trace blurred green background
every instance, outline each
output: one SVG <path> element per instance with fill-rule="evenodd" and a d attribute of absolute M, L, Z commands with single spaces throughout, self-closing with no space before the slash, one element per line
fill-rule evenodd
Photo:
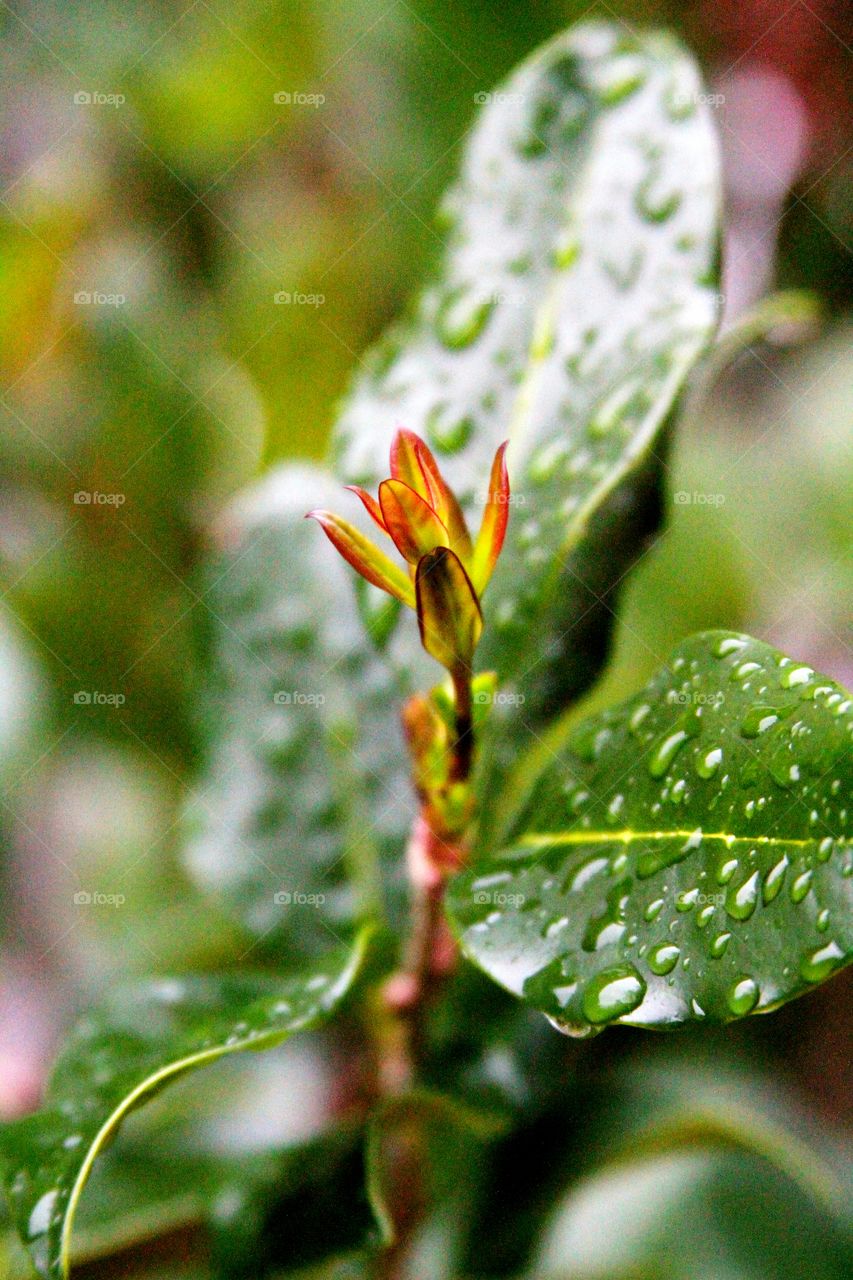
<path fill-rule="evenodd" d="M 427 272 L 441 245 L 433 214 L 476 109 L 476 99 L 542 40 L 582 14 L 675 26 L 701 58 L 716 104 L 727 171 L 726 324 L 735 322 L 773 284 L 815 290 L 822 318 L 805 332 L 755 342 L 690 401 L 671 463 L 669 528 L 627 583 L 613 670 L 593 700 L 619 695 L 645 678 L 680 635 L 706 626 L 742 627 L 851 684 L 853 446 L 850 428 L 850 139 L 845 120 L 843 3 L 558 3 L 499 5 L 478 0 L 197 0 L 193 3 L 44 0 L 0 7 L 0 288 L 0 786 L 0 1114 L 33 1104 L 51 1046 L 71 1012 L 117 972 L 229 962 L 249 944 L 198 900 L 178 869 L 179 805 L 199 749 L 194 713 L 210 616 L 197 571 L 223 501 L 282 457 L 321 456 L 339 397 L 363 353 Z M 839 1121 L 849 1086 L 849 986 L 842 978 L 770 1020 L 726 1033 L 730 1049 L 786 1074 L 812 1106 Z M 78 892 L 121 896 L 121 906 L 79 909 Z"/>

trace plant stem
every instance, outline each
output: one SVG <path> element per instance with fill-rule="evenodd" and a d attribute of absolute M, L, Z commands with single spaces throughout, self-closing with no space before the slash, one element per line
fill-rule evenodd
<path fill-rule="evenodd" d="M 474 744 L 471 679 L 471 672 L 466 668 L 457 668 L 452 674 L 455 702 L 456 742 L 454 743 L 449 775 L 452 782 L 466 782 L 471 772 Z"/>

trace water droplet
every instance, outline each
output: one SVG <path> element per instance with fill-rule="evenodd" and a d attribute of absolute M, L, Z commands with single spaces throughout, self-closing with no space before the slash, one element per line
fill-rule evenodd
<path fill-rule="evenodd" d="M 725 909 L 731 918 L 742 921 L 751 917 L 757 905 L 759 886 L 759 874 L 756 870 L 738 887 L 731 886 L 726 896 Z"/>
<path fill-rule="evenodd" d="M 662 189 L 660 183 L 661 176 L 659 168 L 653 168 L 637 188 L 634 199 L 634 208 L 645 221 L 653 223 L 662 223 L 668 221 L 678 210 L 682 201 L 681 192 Z"/>
<path fill-rule="evenodd" d="M 650 922 L 656 919 L 664 905 L 664 898 L 657 898 L 650 902 L 646 908 L 644 914 L 645 919 Z"/>
<path fill-rule="evenodd" d="M 731 986 L 726 996 L 728 1007 L 735 1016 L 743 1016 L 750 1013 L 755 1007 L 759 999 L 759 988 L 753 979 L 749 977 L 743 977 Z"/>
<path fill-rule="evenodd" d="M 761 669 L 760 663 L 753 661 L 745 661 L 733 667 L 729 675 L 729 680 L 733 682 L 745 681 L 748 676 Z"/>
<path fill-rule="evenodd" d="M 816 926 L 819 932 L 826 932 L 830 922 L 830 913 L 827 907 L 819 912 L 816 922 Z"/>
<path fill-rule="evenodd" d="M 668 117 L 674 121 L 684 120 L 694 115 L 697 109 L 697 95 L 696 90 L 690 88 L 675 77 L 664 93 L 664 109 Z"/>
<path fill-rule="evenodd" d="M 467 286 L 460 286 L 449 291 L 440 304 L 436 317 L 436 326 L 439 339 L 445 347 L 454 350 L 469 346 L 482 334 L 495 306 L 495 300 L 478 294 Z"/>
<path fill-rule="evenodd" d="M 825 837 L 819 843 L 817 851 L 817 858 L 820 863 L 826 863 L 831 856 L 834 845 L 834 841 L 832 837 Z"/>
<path fill-rule="evenodd" d="M 777 710 L 769 706 L 755 705 L 749 709 L 745 715 L 740 727 L 740 731 L 743 736 L 750 738 L 756 737 L 768 730 L 779 721 L 779 714 Z"/>
<path fill-rule="evenodd" d="M 697 928 L 704 929 L 714 914 L 715 910 L 715 905 L 712 903 L 703 906 L 697 914 L 696 921 Z"/>
<path fill-rule="evenodd" d="M 529 479 L 536 484 L 543 483 L 551 479 L 560 465 L 566 459 L 569 449 L 569 445 L 563 438 L 557 438 L 536 451 L 528 464 L 527 473 Z"/>
<path fill-rule="evenodd" d="M 785 669 L 780 678 L 780 685 L 787 689 L 797 687 L 808 683 L 815 674 L 813 669 L 807 666 L 801 665 L 799 666 L 793 666 Z"/>
<path fill-rule="evenodd" d="M 582 1000 L 583 1011 L 589 1022 L 595 1025 L 606 1023 L 631 1012 L 641 1004 L 646 992 L 646 984 L 635 968 L 629 964 L 622 967 L 605 970 L 589 981 L 584 990 Z"/>
<path fill-rule="evenodd" d="M 60 1193 L 58 1188 L 52 1188 L 38 1199 L 30 1214 L 27 1226 L 27 1235 L 30 1240 L 42 1235 L 49 1229 L 54 1210 Z"/>
<path fill-rule="evenodd" d="M 655 975 L 663 976 L 671 972 L 680 957 L 680 948 L 672 944 L 663 944 L 656 947 L 649 953 L 648 962 L 649 967 Z"/>
<path fill-rule="evenodd" d="M 791 902 L 798 903 L 802 902 L 809 892 L 813 877 L 813 871 L 809 869 L 796 876 L 791 885 L 790 892 Z"/>
<path fill-rule="evenodd" d="M 678 912 L 685 913 L 692 910 L 698 899 L 699 891 L 696 887 L 682 892 L 677 896 L 676 903 L 676 908 Z"/>
<path fill-rule="evenodd" d="M 805 955 L 800 965 L 800 975 L 807 982 L 820 982 L 830 975 L 833 971 L 844 958 L 844 953 L 835 941 L 831 941 Z"/>
<path fill-rule="evenodd" d="M 629 717 L 628 726 L 632 734 L 637 735 L 639 729 L 651 710 L 650 705 L 644 703 L 636 707 Z"/>
<path fill-rule="evenodd" d="M 685 728 L 681 727 L 672 730 L 661 737 L 648 758 L 647 765 L 649 774 L 654 778 L 661 778 L 668 770 L 682 746 L 688 739 L 688 733 Z"/>
<path fill-rule="evenodd" d="M 629 417 L 638 417 L 648 409 L 649 403 L 648 395 L 640 379 L 631 378 L 606 396 L 599 404 L 591 417 L 588 428 L 589 434 L 595 438 L 607 435 Z"/>
<path fill-rule="evenodd" d="M 580 243 L 573 228 L 564 228 L 559 237 L 553 253 L 553 261 L 555 266 L 561 269 L 567 269 L 575 264 L 580 252 Z"/>
<path fill-rule="evenodd" d="M 723 757 L 723 753 L 721 747 L 715 747 L 704 753 L 700 752 L 697 756 L 694 762 L 694 767 L 697 774 L 701 777 L 706 779 L 711 777 L 718 769 Z"/>
<path fill-rule="evenodd" d="M 729 636 L 720 640 L 714 650 L 715 656 L 721 658 L 735 652 L 739 652 L 745 648 L 747 643 L 747 639 L 743 637 L 733 636 Z"/>
<path fill-rule="evenodd" d="M 590 881 L 608 868 L 610 862 L 606 856 L 593 855 L 585 860 L 577 870 L 572 872 L 568 878 L 562 892 L 577 892 L 583 889 Z"/>
<path fill-rule="evenodd" d="M 788 854 L 784 854 L 766 875 L 762 889 L 762 896 L 765 904 L 771 903 L 776 897 L 781 889 L 789 863 Z"/>
<path fill-rule="evenodd" d="M 709 948 L 710 954 L 713 958 L 720 958 L 724 953 L 732 936 L 730 932 L 722 932 L 714 938 Z"/>
<path fill-rule="evenodd" d="M 446 415 L 446 406 L 440 404 L 431 410 L 426 421 L 426 433 L 429 440 L 437 450 L 446 454 L 453 454 L 464 448 L 470 440 L 475 424 L 473 418 L 467 416 L 449 420 Z"/>
<path fill-rule="evenodd" d="M 717 884 L 724 885 L 730 881 L 738 866 L 738 858 L 724 857 L 717 868 L 716 875 Z"/>

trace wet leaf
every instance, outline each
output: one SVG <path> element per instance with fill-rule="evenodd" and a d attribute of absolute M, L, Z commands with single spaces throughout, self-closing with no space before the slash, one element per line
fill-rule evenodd
<path fill-rule="evenodd" d="M 296 978 L 259 974 L 195 975 L 118 986 L 76 1025 L 53 1071 L 42 1111 L 0 1129 L 0 1149 L 4 1180 L 18 1229 L 39 1275 L 51 1280 L 67 1275 L 71 1235 L 77 1204 L 96 1157 L 114 1136 L 124 1117 L 179 1075 L 238 1052 L 268 1048 L 328 1017 L 349 991 L 365 957 L 366 937 L 362 937 L 353 949 L 340 949 Z"/>
<path fill-rule="evenodd" d="M 690 1020 L 721 1022 L 774 1007 L 819 983 L 848 961 L 853 947 L 853 848 L 849 805 L 853 775 L 853 701 L 837 684 L 758 641 L 735 633 L 708 632 L 686 640 L 641 693 L 620 707 L 582 723 L 534 787 L 511 848 L 458 877 L 451 887 L 449 912 L 466 954 L 502 985 L 541 1010 L 571 1034 L 588 1035 L 615 1021 L 639 1026 L 668 1027 Z"/>

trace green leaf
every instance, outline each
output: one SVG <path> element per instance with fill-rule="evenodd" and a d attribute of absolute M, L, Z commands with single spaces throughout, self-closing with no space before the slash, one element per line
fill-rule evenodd
<path fill-rule="evenodd" d="M 119 986 L 77 1024 L 53 1071 L 42 1111 L 0 1129 L 0 1157 L 16 1224 L 39 1274 L 49 1280 L 67 1275 L 71 1234 L 77 1204 L 96 1158 L 113 1137 L 125 1116 L 180 1074 L 238 1052 L 269 1048 L 328 1017 L 349 991 L 363 963 L 367 938 L 362 934 L 354 949 L 339 949 L 302 976 L 278 978 L 263 974 L 194 975 Z"/>
<path fill-rule="evenodd" d="M 302 466 L 279 468 L 231 508 L 220 531 L 221 553 L 210 569 L 207 597 L 214 615 L 213 664 L 207 695 L 209 751 L 189 811 L 185 861 L 195 881 L 219 898 L 252 933 L 278 945 L 289 941 L 298 952 L 324 949 L 351 929 L 355 919 L 379 916 L 384 906 L 380 864 L 397 865 L 414 812 L 399 717 L 400 697 L 394 677 L 365 634 L 353 593 L 353 574 L 305 514 L 311 508 L 340 504 L 340 486 L 320 470 Z"/>
<path fill-rule="evenodd" d="M 709 341 L 717 319 L 717 144 L 693 62 L 669 35 L 628 33 L 624 25 L 591 23 L 562 34 L 525 62 L 489 100 L 465 149 L 460 180 L 446 201 L 447 249 L 436 280 L 424 292 L 411 319 L 382 342 L 354 387 L 337 429 L 336 456 L 349 480 L 372 487 L 386 474 L 389 443 L 397 422 L 426 436 L 472 518 L 484 505 L 492 454 L 508 435 L 512 500 L 507 542 L 484 601 L 486 624 L 479 660 L 525 692 L 524 719 L 544 718 L 589 684 L 605 658 L 614 589 L 658 522 L 663 429 L 689 370 Z"/>
<path fill-rule="evenodd" d="M 465 953 L 503 986 L 540 1009 L 570 1034 L 591 1035 L 612 1021 L 660 1029 L 691 1020 L 723 1021 L 774 1007 L 817 984 L 849 959 L 853 942 L 853 854 L 849 800 L 853 778 L 853 702 L 838 686 L 759 641 L 735 633 L 708 632 L 686 640 L 646 688 L 629 702 L 579 725 L 533 790 L 512 848 L 454 879 L 448 908 Z"/>

